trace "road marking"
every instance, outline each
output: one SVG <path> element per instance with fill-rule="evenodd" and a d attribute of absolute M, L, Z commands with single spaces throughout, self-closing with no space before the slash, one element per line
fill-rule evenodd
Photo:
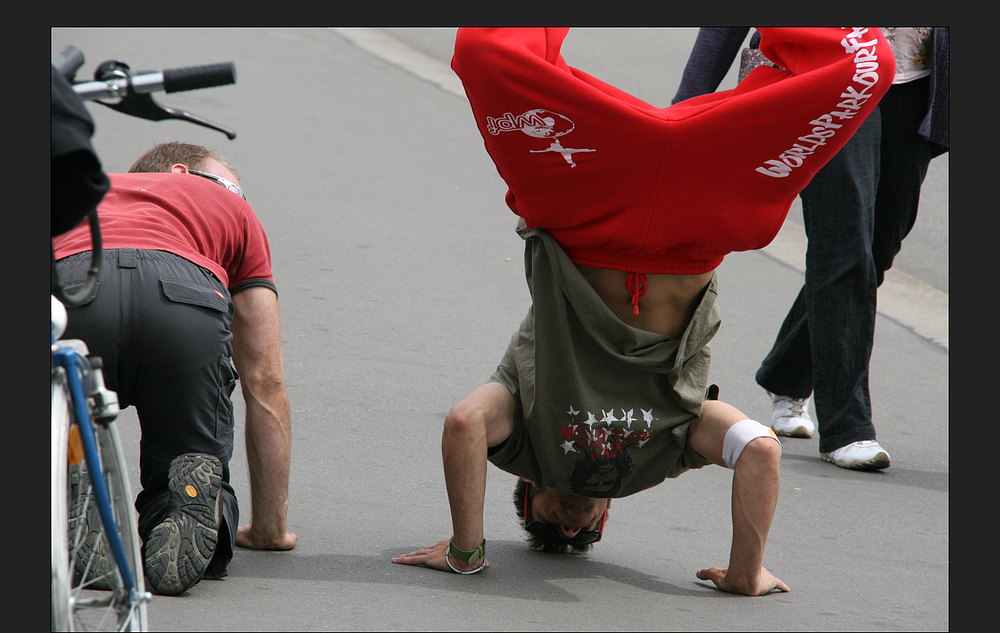
<path fill-rule="evenodd" d="M 929 341 L 949 351 L 949 295 L 901 271 L 890 268 L 878 293 L 878 312 L 902 325 Z M 413 48 L 379 29 L 365 28 L 331 28 L 336 32 L 360 48 L 461 98 L 466 98 L 462 83 L 448 65 Z M 761 250 L 767 255 L 803 273 L 805 269 L 805 256 L 807 240 L 802 225 L 788 219 L 771 244 Z"/>
<path fill-rule="evenodd" d="M 419 77 L 436 85 L 448 92 L 465 99 L 466 95 L 461 81 L 448 65 L 413 48 L 379 29 L 360 28 L 335 28 L 331 29 L 364 50 Z"/>

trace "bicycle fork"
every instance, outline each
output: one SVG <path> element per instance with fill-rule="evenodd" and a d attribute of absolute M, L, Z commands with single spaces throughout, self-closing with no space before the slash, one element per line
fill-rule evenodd
<path fill-rule="evenodd" d="M 107 389 L 104 383 L 101 358 L 97 357 L 88 358 L 72 345 L 61 344 L 53 347 L 53 365 L 63 368 L 71 395 L 74 412 L 72 424 L 76 425 L 97 503 L 98 508 L 112 554 L 122 575 L 122 580 L 129 588 L 129 606 L 136 602 L 148 602 L 152 599 L 149 593 L 138 594 L 133 574 L 142 572 L 130 569 L 114 516 L 106 483 L 102 474 L 101 457 L 98 452 L 92 421 L 105 426 L 117 418 L 119 411 L 119 405 L 116 393 Z M 83 377 L 88 377 L 85 394 Z M 80 346 L 85 349 L 85 344 L 79 342 Z"/>

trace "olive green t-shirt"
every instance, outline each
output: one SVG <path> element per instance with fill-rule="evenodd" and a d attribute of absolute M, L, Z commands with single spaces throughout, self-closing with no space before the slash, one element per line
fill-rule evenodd
<path fill-rule="evenodd" d="M 715 278 L 710 282 L 684 334 L 678 339 L 634 328 L 618 319 L 545 230 L 528 230 L 521 221 L 517 231 L 526 241 L 525 268 L 533 303 L 490 381 L 505 385 L 514 397 L 517 407 L 512 435 L 501 445 L 491 448 L 489 460 L 497 467 L 542 486 L 577 495 L 595 497 L 624 497 L 656 485 L 666 479 L 710 463 L 688 446 L 689 422 L 699 415 L 707 392 L 710 351 L 708 343 L 720 327 Z"/>

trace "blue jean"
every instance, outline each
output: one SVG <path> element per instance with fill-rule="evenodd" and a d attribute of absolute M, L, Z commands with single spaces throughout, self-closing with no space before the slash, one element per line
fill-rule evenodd
<path fill-rule="evenodd" d="M 807 241 L 805 282 L 778 332 L 775 343 L 757 371 L 756 382 L 770 392 L 801 399 L 812 394 L 817 420 L 820 452 L 829 452 L 856 441 L 876 439 L 869 388 L 869 366 L 874 340 L 877 291 L 916 218 L 920 191 L 930 160 L 944 149 L 918 136 L 917 129 L 927 107 L 927 78 L 893 86 L 854 136 L 831 161 L 820 170 L 800 195 Z"/>

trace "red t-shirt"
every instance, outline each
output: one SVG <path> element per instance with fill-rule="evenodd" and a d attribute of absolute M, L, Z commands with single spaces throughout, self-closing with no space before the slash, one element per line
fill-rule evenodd
<path fill-rule="evenodd" d="M 265 231 L 250 205 L 236 194 L 203 177 L 181 173 L 129 173 L 109 175 L 111 187 L 98 207 L 102 245 L 106 249 L 129 248 L 167 251 L 208 269 L 230 289 L 237 289 L 251 281 L 266 281 L 273 286 L 270 251 Z M 57 260 L 92 248 L 88 222 L 52 240 Z"/>
<path fill-rule="evenodd" d="M 546 228 L 574 263 L 639 273 L 697 274 L 715 269 L 729 252 L 763 248 L 776 236 L 794 199 L 818 170 L 845 144 L 890 86 L 895 72 L 892 51 L 878 28 L 761 28 L 761 53 L 783 69 L 759 67 L 735 89 L 697 97 L 666 108 L 655 107 L 567 64 L 560 52 L 567 28 L 462 28 L 458 33 L 452 67 L 462 80 L 488 152 L 509 189 L 506 203 L 531 228 Z"/>

